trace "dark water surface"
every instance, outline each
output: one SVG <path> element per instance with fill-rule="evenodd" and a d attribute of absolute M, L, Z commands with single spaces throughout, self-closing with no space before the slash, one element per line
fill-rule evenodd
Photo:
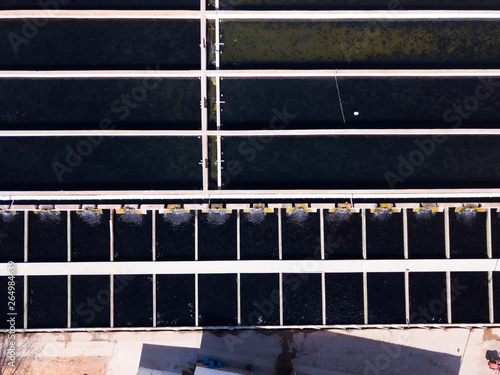
<path fill-rule="evenodd" d="M 297 209 L 291 213 L 283 212 L 282 213 L 283 259 L 299 260 L 308 259 L 321 259 L 320 237 L 319 226 L 319 213 L 307 212 L 301 209 Z"/>
<path fill-rule="evenodd" d="M 278 239 L 278 217 L 276 213 L 266 213 L 260 212 L 246 213 L 241 213 L 240 226 L 241 230 L 240 255 L 242 260 L 261 259 L 277 260 L 279 258 Z"/>
<path fill-rule="evenodd" d="M 149 210 L 146 215 L 133 213 L 115 214 L 114 227 L 114 260 L 119 261 L 148 261 L 152 260 L 152 214 Z"/>
<path fill-rule="evenodd" d="M 61 0 L 52 1 L 28 0 L 3 0 L 0 9 L 53 9 L 57 3 L 57 9 L 181 9 L 198 10 L 200 6 L 199 0 L 71 0 L 67 1 Z"/>
<path fill-rule="evenodd" d="M 24 217 L 27 213 L 19 212 L 14 215 L 10 214 L 0 214 L 0 248 L 2 249 L 0 253 L 0 262 L 7 262 L 11 261 L 16 262 L 22 262 L 24 259 Z"/>
<path fill-rule="evenodd" d="M 153 309 L 152 302 L 153 298 L 152 285 L 152 275 L 114 275 L 114 327 L 151 327 L 153 324 Z"/>
<path fill-rule="evenodd" d="M 1 276 L 0 279 L 0 300 L 2 301 L 2 305 L 0 308 L 0 312 L 3 318 L 0 321 L 0 329 L 9 329 L 11 323 L 6 321 L 14 317 L 15 321 L 15 328 L 23 328 L 24 322 L 24 276 L 18 276 L 14 278 L 14 285 L 10 285 L 15 289 L 9 294 L 9 281 L 13 281 L 6 277 Z M 16 313 L 17 315 L 8 316 L 7 313 Z M 13 304 L 8 305 L 8 302 L 13 302 Z M 9 300 L 10 297 L 13 301 Z M 14 310 L 10 309 L 11 306 Z"/>
<path fill-rule="evenodd" d="M 325 259 L 362 259 L 362 230 L 361 215 L 356 213 L 344 213 L 340 210 L 331 213 L 324 211 L 324 221 L 325 227 L 324 229 L 325 237 L 324 241 L 325 245 Z"/>
<path fill-rule="evenodd" d="M 357 274 L 352 273 L 336 274 L 325 274 L 326 304 L 326 324 L 364 324 L 363 280 L 363 276 L 361 273 Z"/>
<path fill-rule="evenodd" d="M 238 79 L 224 78 L 221 82 L 221 94 L 224 101 L 221 119 L 223 130 L 255 129 L 266 129 L 270 130 L 283 129 L 314 128 L 343 128 L 343 123 L 334 79 L 319 79 L 315 78 L 297 79 Z"/>
<path fill-rule="evenodd" d="M 229 213 L 225 212 L 210 212 L 208 213 L 199 213 L 199 221 L 198 225 L 199 231 L 199 254 L 198 260 L 236 260 L 237 256 L 237 237 L 236 228 L 237 216 L 236 212 Z"/>
<path fill-rule="evenodd" d="M 367 254 L 367 259 L 404 259 L 403 227 L 403 221 L 402 214 L 389 211 L 381 211 L 373 213 L 367 212 L 366 217 Z"/>
<path fill-rule="evenodd" d="M 323 78 L 224 79 L 221 82 L 221 92 L 224 102 L 221 114 L 222 129 L 227 130 L 254 129 L 290 129 L 333 128 L 337 129 L 380 128 L 449 128 L 459 126 L 470 128 L 481 127 L 498 127 L 499 114 L 496 110 L 500 104 L 500 94 L 495 88 L 488 90 L 491 84 L 498 85 L 496 78 L 455 77 L 451 78 L 409 77 L 386 78 L 368 77 L 339 77 L 337 91 L 335 77 Z M 459 116 L 460 108 L 464 111 L 464 105 L 475 110 L 464 112 L 465 116 Z M 346 122 L 344 124 L 339 101 L 340 96 Z M 479 92 L 477 102 L 472 102 Z M 470 102 L 464 102 L 467 97 Z"/>
<path fill-rule="evenodd" d="M 73 275 L 71 279 L 71 327 L 109 327 L 110 323 L 110 277 L 107 275 Z M 136 309 L 135 305 L 132 309 Z"/>
<path fill-rule="evenodd" d="M 183 212 L 178 214 L 171 213 L 167 214 L 156 213 L 156 260 L 164 261 L 171 260 L 195 260 L 195 239 L 194 216 L 194 212 L 187 213 Z"/>
<path fill-rule="evenodd" d="M 110 258 L 110 210 L 103 210 L 102 213 L 94 211 L 75 212 L 71 212 L 71 261 L 108 261 Z"/>
<path fill-rule="evenodd" d="M 238 168 L 241 173 L 234 173 L 223 188 L 227 189 L 295 189 L 304 188 L 326 189 L 449 188 L 477 188 L 497 187 L 500 183 L 500 136 L 385 136 L 324 136 L 224 137 L 222 143 L 225 163 L 225 167 L 229 165 L 234 169 Z M 428 157 L 421 150 L 423 146 L 425 150 L 433 149 Z"/>
<path fill-rule="evenodd" d="M 440 259 L 445 258 L 445 245 L 444 222 L 444 213 L 432 212 L 429 210 L 422 210 L 415 212 L 407 210 L 408 224 L 408 253 L 410 259 Z"/>
<path fill-rule="evenodd" d="M 34 20 L 3 20 L 0 24 L 0 35 L 4 35 L 0 40 L 0 69 L 50 69 L 54 70 L 105 69 L 164 69 L 199 69 L 200 63 L 200 26 L 199 21 L 179 20 L 76 20 L 53 19 L 42 27 L 35 27 L 31 24 L 35 31 L 29 30 L 25 34 L 31 36 L 20 43 L 13 35 L 23 38 L 23 27 Z"/>
<path fill-rule="evenodd" d="M 28 261 L 33 262 L 66 262 L 68 258 L 67 225 L 67 212 L 63 211 L 56 213 L 55 211 L 51 212 L 42 212 L 29 212 L 28 221 Z"/>
<path fill-rule="evenodd" d="M 0 189 L 5 190 L 24 190 L 105 189 L 109 190 L 144 189 L 196 189 L 202 187 L 202 172 L 199 163 L 201 156 L 201 141 L 196 137 L 40 137 L 6 137 L 0 139 Z"/>
<path fill-rule="evenodd" d="M 450 250 L 452 258 L 487 258 L 486 232 L 486 213 L 479 213 L 475 211 L 467 212 L 462 211 L 461 213 L 450 212 Z"/>
<path fill-rule="evenodd" d="M 452 307 L 452 323 L 489 323 L 488 283 L 487 272 L 451 272 L 451 279 Z"/>
<path fill-rule="evenodd" d="M 293 274 L 289 274 L 283 274 L 283 321 L 284 325 L 318 325 L 322 324 L 321 274 L 303 274 L 297 273 Z"/>
<path fill-rule="evenodd" d="M 224 44 L 221 59 L 221 66 L 226 69 L 253 68 L 257 69 L 270 68 L 399 68 L 493 68 L 499 66 L 500 48 L 500 22 L 488 20 L 403 20 L 386 20 L 370 21 L 227 21 L 221 22 L 221 33 Z"/>
<path fill-rule="evenodd" d="M 146 78 L 138 79 L 0 79 L 0 99 L 3 104 L 0 114 L 0 130 L 34 130 L 125 129 L 196 130 L 201 128 L 200 99 L 200 83 L 198 79 L 173 79 Z"/>
<path fill-rule="evenodd" d="M 156 275 L 157 291 L 156 290 L 157 307 L 157 326 L 195 326 L 195 279 L 194 275 Z"/>
<path fill-rule="evenodd" d="M 28 328 L 67 328 L 67 302 L 68 304 L 67 276 L 28 276 Z"/>
<path fill-rule="evenodd" d="M 427 323 L 431 324 L 444 323 L 448 323 L 447 312 L 447 300 L 446 277 L 446 273 L 442 272 L 430 273 L 409 272 L 409 279 L 410 323 Z"/>
<path fill-rule="evenodd" d="M 199 296 L 198 294 L 199 310 L 199 322 L 200 326 L 232 326 L 237 325 L 237 279 L 236 274 L 206 274 L 199 275 L 198 284 Z"/>
<path fill-rule="evenodd" d="M 241 274 L 241 313 L 242 325 L 279 325 L 280 321 L 279 282 L 279 274 Z"/>
<path fill-rule="evenodd" d="M 498 2 L 494 0 L 442 0 L 438 1 L 428 0 L 400 0 L 396 1 L 380 0 L 276 0 L 220 0 L 220 9 L 263 10 L 298 10 L 302 9 L 307 10 L 385 10 L 389 11 L 398 10 L 418 10 L 422 9 L 439 10 L 463 10 L 493 10 L 500 9 Z M 390 16 L 390 11 L 387 15 Z"/>
<path fill-rule="evenodd" d="M 404 273 L 368 273 L 367 277 L 368 311 L 368 324 L 405 324 L 405 298 Z"/>

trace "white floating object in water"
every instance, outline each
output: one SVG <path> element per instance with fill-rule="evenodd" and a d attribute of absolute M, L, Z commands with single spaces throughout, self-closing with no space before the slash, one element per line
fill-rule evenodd
<path fill-rule="evenodd" d="M 354 113 L 355 116 L 358 116 L 359 114 L 358 110 L 357 112 L 356 110 Z"/>

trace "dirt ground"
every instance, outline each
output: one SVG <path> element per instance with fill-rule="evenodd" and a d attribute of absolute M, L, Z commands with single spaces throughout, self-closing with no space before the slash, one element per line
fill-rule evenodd
<path fill-rule="evenodd" d="M 107 364 L 104 358 L 98 357 L 77 357 L 75 358 L 64 358 L 42 359 L 30 359 L 25 361 L 16 372 L 8 371 L 4 372 L 4 368 L 0 373 L 7 375 L 80 375 L 105 375 L 107 370 Z"/>

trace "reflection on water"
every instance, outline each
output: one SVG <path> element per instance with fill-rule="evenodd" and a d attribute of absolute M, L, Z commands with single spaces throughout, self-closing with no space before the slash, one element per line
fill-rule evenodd
<path fill-rule="evenodd" d="M 39 217 L 41 222 L 49 224 L 54 224 L 54 225 L 59 223 L 61 219 L 60 214 L 59 212 L 51 211 L 41 211 L 43 212 L 39 212 Z"/>
<path fill-rule="evenodd" d="M 303 224 L 307 219 L 308 217 L 308 213 L 305 209 L 301 208 L 296 208 L 291 212 L 287 212 L 287 216 L 290 222 L 294 224 L 299 225 Z"/>
<path fill-rule="evenodd" d="M 133 210 L 125 210 L 124 213 L 119 215 L 118 220 L 128 225 L 132 225 L 137 226 L 142 225 L 144 219 L 142 214 L 137 213 Z"/>
<path fill-rule="evenodd" d="M 208 211 L 207 218 L 208 223 L 212 225 L 213 226 L 219 226 L 224 224 L 229 218 L 229 213 L 224 210 L 212 209 Z"/>
<path fill-rule="evenodd" d="M 100 224 L 101 222 L 102 217 L 102 213 L 100 211 L 96 210 L 85 210 L 81 212 L 79 216 L 82 221 L 87 224 L 94 227 Z"/>
<path fill-rule="evenodd" d="M 333 212 L 331 212 L 326 215 L 326 219 L 328 223 L 329 224 L 334 225 L 338 225 L 343 222 L 349 221 L 352 217 L 352 212 L 348 209 L 338 209 Z"/>
<path fill-rule="evenodd" d="M 392 210 L 385 208 L 379 208 L 381 209 L 376 209 L 375 212 L 373 212 L 371 216 L 372 220 L 386 221 L 390 219 L 393 213 Z"/>
<path fill-rule="evenodd" d="M 252 209 L 250 212 L 245 214 L 244 217 L 247 221 L 251 223 L 256 225 L 258 224 L 262 224 L 266 217 L 266 213 L 264 209 L 262 208 L 255 208 L 257 209 Z"/>
<path fill-rule="evenodd" d="M 422 208 L 415 212 L 415 218 L 419 219 L 420 220 L 428 220 L 432 219 L 435 214 L 430 208 Z"/>
<path fill-rule="evenodd" d="M 0 218 L 1 218 L 3 222 L 8 223 L 14 220 L 15 216 L 16 216 L 16 212 L 2 211 L 0 211 Z"/>
<path fill-rule="evenodd" d="M 469 207 L 465 207 L 464 209 L 459 212 L 456 212 L 456 218 L 463 223 L 470 225 L 472 225 L 477 217 L 477 213 L 476 209 Z"/>
<path fill-rule="evenodd" d="M 185 224 L 188 223 L 191 219 L 193 215 L 186 211 L 181 209 L 172 209 L 171 211 L 162 215 L 164 221 L 170 223 L 173 227 L 177 227 Z"/>

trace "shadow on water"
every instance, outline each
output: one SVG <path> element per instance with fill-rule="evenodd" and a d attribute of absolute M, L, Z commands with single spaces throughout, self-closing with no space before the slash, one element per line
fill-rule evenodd
<path fill-rule="evenodd" d="M 242 331 L 203 332 L 200 348 L 186 348 L 143 344 L 140 362 L 140 369 L 180 372 L 187 368 L 188 364 L 208 357 L 222 361 L 223 365 L 242 369 L 251 368 L 253 372 L 262 375 L 294 375 L 298 373 L 305 375 L 329 375 L 333 374 L 372 375 L 388 375 L 401 374 L 410 375 L 433 374 L 458 374 L 460 367 L 460 356 L 451 355 L 446 353 L 434 352 L 413 347 L 351 336 L 334 332 L 301 330 L 301 331 L 286 330 L 278 331 Z"/>

